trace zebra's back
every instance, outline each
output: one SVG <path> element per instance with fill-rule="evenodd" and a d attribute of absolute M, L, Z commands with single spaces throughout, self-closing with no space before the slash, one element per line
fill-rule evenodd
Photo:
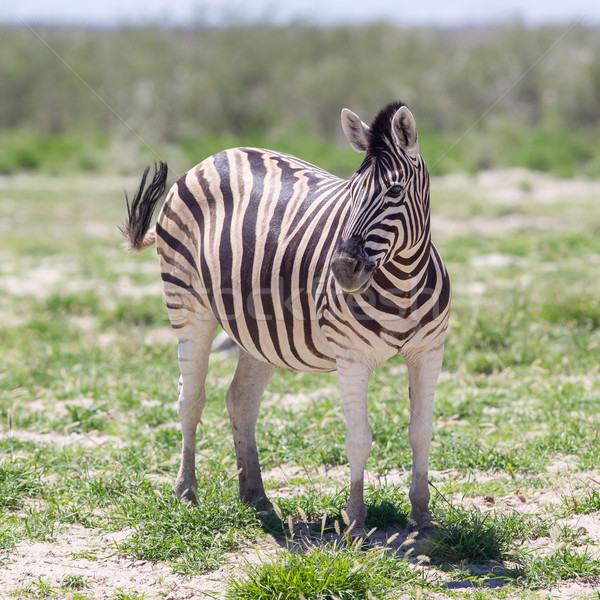
<path fill-rule="evenodd" d="M 335 369 L 335 352 L 319 327 L 319 313 L 326 296 L 326 286 L 331 283 L 328 266 L 350 208 L 347 198 L 347 182 L 290 155 L 250 148 L 238 148 L 222 152 L 204 161 L 180 178 L 170 191 L 157 222 L 157 242 L 167 304 L 174 327 L 184 326 L 189 319 L 213 314 L 232 338 L 252 355 L 282 368 L 305 371 L 326 371 Z"/>

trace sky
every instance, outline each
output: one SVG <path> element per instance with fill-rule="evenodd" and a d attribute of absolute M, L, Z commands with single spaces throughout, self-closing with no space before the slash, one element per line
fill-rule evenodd
<path fill-rule="evenodd" d="M 600 25 L 600 2 L 596 0 L 499 0 L 492 2 L 477 0 L 366 0 L 52 0 L 0 0 L 0 24 L 58 24 L 104 26 L 148 24 L 177 25 L 220 25 L 231 22 L 248 24 L 266 20 L 276 24 L 300 23 L 313 23 L 321 25 L 358 24 L 372 21 L 392 23 L 401 26 L 443 26 L 486 25 L 518 20 L 530 26 L 572 23 L 581 19 L 582 25 Z"/>

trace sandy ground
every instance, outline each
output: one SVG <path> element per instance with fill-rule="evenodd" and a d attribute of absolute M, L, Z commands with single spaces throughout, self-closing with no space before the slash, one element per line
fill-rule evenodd
<path fill-rule="evenodd" d="M 22 542 L 10 557 L 10 563 L 0 569 L 0 599 L 12 599 L 11 590 L 22 588 L 42 578 L 44 582 L 54 587 L 60 587 L 69 576 L 83 576 L 90 587 L 80 590 L 87 595 L 93 592 L 94 598 L 110 598 L 121 592 L 141 595 L 145 598 L 162 598 L 166 600 L 184 600 L 207 597 L 220 593 L 225 589 L 225 583 L 239 567 L 240 563 L 250 562 L 258 556 L 256 550 L 248 549 L 231 556 L 227 564 L 216 571 L 204 576 L 183 577 L 173 573 L 172 569 L 164 564 L 132 559 L 118 554 L 114 544 L 131 534 L 127 530 L 112 534 L 98 534 L 79 525 L 69 527 L 69 531 L 58 535 L 56 542 Z"/>

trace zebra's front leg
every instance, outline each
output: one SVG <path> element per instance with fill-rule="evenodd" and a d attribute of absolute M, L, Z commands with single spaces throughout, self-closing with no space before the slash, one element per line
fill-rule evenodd
<path fill-rule="evenodd" d="M 352 359 L 344 358 L 337 358 L 337 365 L 338 380 L 345 414 L 347 431 L 345 443 L 346 452 L 350 467 L 350 491 L 349 500 L 346 510 L 350 523 L 354 522 L 358 528 L 364 528 L 367 511 L 364 501 L 364 472 L 367 459 L 371 449 L 372 441 L 372 436 L 368 421 L 367 406 L 367 397 L 368 381 L 372 370 L 365 365 Z"/>
<path fill-rule="evenodd" d="M 428 472 L 429 456 L 433 430 L 433 403 L 435 387 L 441 370 L 443 356 L 444 340 L 432 348 L 406 356 L 409 379 L 410 410 L 409 441 L 413 452 L 412 479 L 409 495 L 411 503 L 411 513 L 409 519 L 409 527 L 419 529 L 430 525 L 432 519 L 429 510 L 430 497 Z"/>
<path fill-rule="evenodd" d="M 197 427 L 200 422 L 206 399 L 204 387 L 212 341 L 218 325 L 215 319 L 211 316 L 204 319 L 194 318 L 192 323 L 177 329 L 179 341 L 179 362 L 181 374 L 178 405 L 178 412 L 182 433 L 182 450 L 180 467 L 174 487 L 177 495 L 183 500 L 193 503 L 197 502 L 196 492 L 198 487 L 195 469 L 195 447 Z"/>

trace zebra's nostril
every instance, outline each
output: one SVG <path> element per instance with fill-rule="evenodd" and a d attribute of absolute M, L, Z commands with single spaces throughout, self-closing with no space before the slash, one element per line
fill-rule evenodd
<path fill-rule="evenodd" d="M 368 272 L 375 270 L 376 262 L 370 258 L 365 261 L 365 262 L 363 266 L 364 270 Z"/>
<path fill-rule="evenodd" d="M 364 266 L 364 261 L 360 259 L 357 259 L 355 262 L 354 270 L 353 270 L 355 274 L 356 274 L 363 270 Z"/>

